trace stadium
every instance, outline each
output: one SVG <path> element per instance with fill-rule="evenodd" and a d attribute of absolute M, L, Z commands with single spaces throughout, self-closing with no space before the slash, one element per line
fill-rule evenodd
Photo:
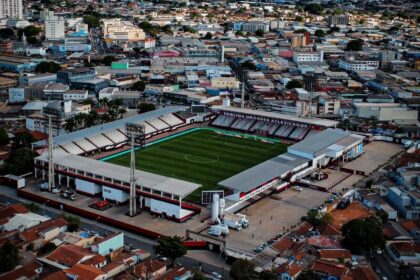
<path fill-rule="evenodd" d="M 191 108 L 183 106 L 171 106 L 78 131 L 53 137 L 54 148 L 53 155 L 55 180 L 59 185 L 74 188 L 77 193 L 92 197 L 100 197 L 119 205 L 128 202 L 130 194 L 130 149 L 129 140 L 125 128 L 127 123 L 141 124 L 145 131 L 145 146 L 137 148 L 135 155 L 136 159 L 135 182 L 138 207 L 178 222 L 183 222 L 201 211 L 199 203 L 203 191 L 222 190 L 226 201 L 226 212 L 236 212 L 244 202 L 268 191 L 285 189 L 298 178 L 312 172 L 319 166 L 324 166 L 334 161 L 353 158 L 363 153 L 362 138 L 336 128 L 336 121 L 313 118 L 305 118 L 269 112 L 221 106 L 212 108 L 208 113 L 192 113 Z M 33 144 L 34 149 L 40 155 L 35 158 L 35 177 L 45 181 L 48 176 L 48 155 L 45 141 L 40 141 Z"/>

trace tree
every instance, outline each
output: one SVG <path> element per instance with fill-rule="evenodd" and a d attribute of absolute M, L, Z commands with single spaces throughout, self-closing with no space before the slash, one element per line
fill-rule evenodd
<path fill-rule="evenodd" d="M 331 27 L 329 31 L 327 32 L 331 34 L 332 33 L 336 32 L 340 32 L 340 28 L 336 26 L 332 26 L 334 27 Z"/>
<path fill-rule="evenodd" d="M 62 217 L 64 219 L 68 222 L 67 229 L 70 232 L 74 232 L 78 230 L 81 224 L 80 218 L 76 216 L 67 215 L 63 214 Z"/>
<path fill-rule="evenodd" d="M 342 234 L 344 238 L 342 242 L 343 246 L 348 249 L 355 254 L 360 254 L 370 252 L 375 249 L 380 248 L 384 246 L 385 240 L 382 230 L 382 225 L 381 220 L 377 217 L 368 217 L 370 218 L 352 220 L 344 225 L 342 228 Z"/>
<path fill-rule="evenodd" d="M 1 129 L 0 127 L 0 145 L 5 145 L 9 144 L 9 138 L 7 132 L 3 126 Z"/>
<path fill-rule="evenodd" d="M 111 66 L 112 62 L 116 61 L 117 60 L 115 56 L 112 55 L 108 55 L 103 58 L 103 63 L 107 66 Z"/>
<path fill-rule="evenodd" d="M 363 47 L 363 40 L 359 39 L 355 39 L 357 40 L 352 40 L 347 43 L 346 50 L 349 51 L 362 51 Z"/>
<path fill-rule="evenodd" d="M 213 39 L 212 38 L 212 34 L 209 32 L 208 31 L 204 37 L 204 39 L 209 40 Z"/>
<path fill-rule="evenodd" d="M 5 167 L 5 171 L 12 174 L 16 175 L 20 175 L 33 171 L 34 159 L 36 155 L 30 148 L 18 148 L 17 150 L 13 151 L 9 159 L 6 160 Z"/>
<path fill-rule="evenodd" d="M 278 275 L 275 271 L 269 270 L 264 270 L 260 273 L 259 278 L 261 280 L 276 280 L 278 279 Z"/>
<path fill-rule="evenodd" d="M 263 37 L 264 35 L 264 31 L 265 30 L 260 29 L 256 30 L 255 35 L 259 37 Z"/>
<path fill-rule="evenodd" d="M 57 247 L 54 243 L 50 242 L 49 242 L 44 245 L 44 246 L 40 248 L 38 252 L 40 255 L 44 255 L 50 252 L 51 252 L 57 248 Z"/>
<path fill-rule="evenodd" d="M 294 20 L 294 21 L 298 22 L 302 22 L 303 21 L 303 17 L 301 16 L 296 16 Z"/>
<path fill-rule="evenodd" d="M 14 29 L 8 28 L 4 28 L 0 29 L 0 38 L 3 39 L 9 39 L 13 38 L 15 34 L 13 30 Z"/>
<path fill-rule="evenodd" d="M 169 236 L 167 237 L 161 237 L 157 239 L 157 243 L 154 247 L 155 252 L 160 255 L 166 257 L 171 260 L 171 262 L 172 266 L 173 266 L 177 258 L 179 258 L 183 256 L 187 253 L 187 251 L 186 247 L 182 244 L 182 240 L 179 236 L 175 236 L 171 237 Z"/>
<path fill-rule="evenodd" d="M 319 29 L 315 31 L 314 35 L 318 37 L 324 37 L 325 36 L 325 32 L 323 30 Z"/>
<path fill-rule="evenodd" d="M 257 69 L 256 66 L 252 60 L 247 60 L 241 63 L 241 67 L 248 70 L 255 71 Z"/>
<path fill-rule="evenodd" d="M 324 225 L 330 223 L 332 219 L 331 215 L 328 213 L 321 215 L 320 211 L 316 210 L 317 209 L 313 209 L 309 211 L 308 212 L 306 218 L 307 222 L 308 222 L 314 227 L 315 231 L 319 225 Z"/>
<path fill-rule="evenodd" d="M 321 15 L 323 11 L 323 6 L 321 4 L 315 3 L 311 3 L 304 6 L 304 11 L 305 11 L 312 14 Z"/>
<path fill-rule="evenodd" d="M 0 273 L 4 272 L 9 271 L 15 268 L 19 263 L 19 258 L 20 260 L 18 248 L 9 241 L 7 241 L 4 245 L 0 247 Z"/>
<path fill-rule="evenodd" d="M 138 107 L 138 113 L 144 113 L 150 111 L 152 111 L 156 109 L 154 104 L 150 103 L 141 103 Z"/>
<path fill-rule="evenodd" d="M 100 26 L 100 21 L 98 17 L 94 16 L 87 15 L 89 16 L 83 16 L 83 22 L 86 24 L 88 24 L 89 28 L 96 28 Z"/>
<path fill-rule="evenodd" d="M 30 211 L 33 212 L 38 212 L 40 208 L 39 205 L 36 204 L 32 202 L 30 203 L 25 203 L 22 205 Z"/>
<path fill-rule="evenodd" d="M 61 69 L 60 65 L 56 63 L 53 61 L 43 61 L 37 65 L 35 69 L 35 72 L 40 73 L 56 73 Z"/>
<path fill-rule="evenodd" d="M 16 133 L 14 140 L 13 138 L 13 145 L 12 145 L 14 149 L 25 147 L 27 148 L 31 148 L 31 143 L 35 141 L 35 140 L 31 133 L 27 132 Z"/>
<path fill-rule="evenodd" d="M 132 86 L 132 89 L 136 91 L 140 91 L 143 92 L 145 88 L 145 82 L 140 80 L 140 81 L 135 82 Z"/>
<path fill-rule="evenodd" d="M 195 280 L 205 280 L 209 278 L 205 277 L 203 273 L 199 271 L 195 271 L 192 278 L 190 279 Z"/>
<path fill-rule="evenodd" d="M 238 259 L 232 264 L 230 272 L 230 276 L 235 280 L 252 280 L 255 267 L 253 263 L 247 260 Z"/>
<path fill-rule="evenodd" d="M 286 84 L 286 89 L 291 89 L 303 87 L 302 86 L 301 82 L 297 81 L 299 80 L 292 80 L 290 81 Z"/>
<path fill-rule="evenodd" d="M 239 30 L 240 31 L 238 31 L 234 34 L 237 36 L 244 36 L 244 33 L 243 32 Z"/>
<path fill-rule="evenodd" d="M 41 33 L 42 29 L 38 27 L 32 25 L 28 25 L 30 26 L 25 27 L 22 31 L 28 39 L 30 37 L 35 37 L 39 35 Z"/>

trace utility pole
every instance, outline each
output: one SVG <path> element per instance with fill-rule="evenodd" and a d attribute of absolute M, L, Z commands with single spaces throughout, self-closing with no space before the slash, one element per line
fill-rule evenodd
<path fill-rule="evenodd" d="M 48 189 L 50 193 L 54 187 L 55 189 L 55 182 L 53 156 L 53 141 L 52 124 L 51 115 L 49 115 L 49 117 L 48 124 L 49 128 L 48 135 L 49 133 L 48 142 Z"/>
<path fill-rule="evenodd" d="M 244 69 L 240 69 L 242 70 L 242 83 L 241 98 L 241 109 L 245 108 L 244 107 L 244 103 L 245 103 L 244 99 L 245 93 L 245 73 Z"/>
<path fill-rule="evenodd" d="M 130 171 L 130 207 L 129 212 L 130 216 L 134 216 L 137 212 L 136 197 L 136 189 L 135 168 L 135 151 L 134 138 L 134 134 L 132 134 L 131 137 L 131 150 Z"/>

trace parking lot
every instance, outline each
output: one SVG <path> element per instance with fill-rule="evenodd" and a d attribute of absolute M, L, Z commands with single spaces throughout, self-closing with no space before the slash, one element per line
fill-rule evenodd
<path fill-rule="evenodd" d="M 318 206 L 328 199 L 329 193 L 304 188 L 301 192 L 289 189 L 277 195 L 280 199 L 279 200 L 273 199 L 273 196 L 265 198 L 248 207 L 246 210 L 242 210 L 241 213 L 246 214 L 250 222 L 249 227 L 239 231 L 231 230 L 227 238 L 227 246 L 234 248 L 239 248 L 251 252 L 258 246 L 274 237 L 279 233 L 282 232 L 299 223 L 301 217 L 306 215 L 309 210 Z"/>
<path fill-rule="evenodd" d="M 402 145 L 391 143 L 379 141 L 374 141 L 364 146 L 364 153 L 359 157 L 353 161 L 345 164 L 344 167 L 350 169 L 359 171 L 363 171 L 367 174 L 369 174 L 380 166 L 388 162 L 391 157 L 403 151 L 404 149 Z"/>
<path fill-rule="evenodd" d="M 110 208 L 103 211 L 94 209 L 88 206 L 101 200 L 99 197 L 91 197 L 80 194 L 77 194 L 76 200 L 72 201 L 61 197 L 60 194 L 55 194 L 47 192 L 42 192 L 38 190 L 38 187 L 33 186 L 29 186 L 24 189 L 52 200 L 58 201 L 64 204 L 68 204 L 97 214 L 106 216 L 114 219 L 123 222 L 155 232 L 164 235 L 178 235 L 182 237 L 186 236 L 186 229 L 196 230 L 202 227 L 201 219 L 208 215 L 208 210 L 204 208 L 202 209 L 202 213 L 194 216 L 185 222 L 181 223 L 172 221 L 153 215 L 148 211 L 144 211 L 140 214 L 134 217 L 130 217 L 125 214 L 129 211 L 128 203 L 118 206 L 114 205 Z M 97 223 L 101 223 L 100 219 L 95 222 Z M 48 200 L 45 204 L 48 205 Z"/>
<path fill-rule="evenodd" d="M 323 169 L 322 172 L 326 173 L 328 176 L 328 178 L 324 180 L 316 181 L 312 180 L 310 181 L 312 185 L 322 187 L 328 190 L 328 189 L 332 188 L 337 185 L 337 184 L 350 176 L 350 174 L 345 172 L 327 168 L 328 169 Z"/>

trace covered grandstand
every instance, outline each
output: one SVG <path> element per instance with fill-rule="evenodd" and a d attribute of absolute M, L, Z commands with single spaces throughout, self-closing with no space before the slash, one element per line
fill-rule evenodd
<path fill-rule="evenodd" d="M 210 125 L 226 129 L 231 129 L 241 131 L 248 133 L 253 133 L 278 138 L 289 139 L 299 141 L 306 137 L 326 128 L 335 128 L 338 123 L 337 121 L 314 118 L 306 118 L 272 112 L 261 111 L 257 110 L 223 106 L 212 107 L 212 112 L 217 115 Z"/>
<path fill-rule="evenodd" d="M 55 171 L 58 177 L 58 181 L 67 185 L 67 187 L 74 184 L 77 192 L 90 196 L 99 195 L 104 198 L 119 203 L 124 203 L 129 199 L 130 181 L 130 170 L 129 168 L 77 155 L 69 154 L 63 151 L 56 151 L 54 155 Z M 153 213 L 161 214 L 180 223 L 197 213 L 198 209 L 184 204 L 181 200 L 201 186 L 201 185 L 136 169 L 135 174 L 137 189 L 137 195 L 140 197 L 139 201 L 141 208 L 148 209 Z M 47 175 L 48 157 L 45 153 L 35 159 L 35 177 L 41 177 L 45 180 Z"/>
<path fill-rule="evenodd" d="M 125 124 L 130 123 L 143 124 L 145 127 L 146 139 L 155 135 L 176 129 L 186 124 L 184 120 L 177 115 L 176 112 L 183 111 L 188 107 L 180 106 L 171 106 L 168 107 L 118 120 L 62 135 L 55 137 L 54 140 L 55 150 L 61 150 L 71 154 L 79 155 L 93 153 L 94 151 L 114 149 L 126 144 L 128 140 L 125 131 Z M 44 140 L 33 143 L 33 148 L 43 147 L 47 144 Z"/>
<path fill-rule="evenodd" d="M 355 158 L 363 153 L 363 137 L 340 129 L 333 129 L 329 128 L 306 138 L 300 142 L 289 147 L 287 152 L 248 169 L 231 177 L 219 182 L 219 186 L 233 190 L 233 194 L 226 197 L 229 205 L 226 210 L 236 209 L 237 205 L 269 189 L 275 189 L 280 190 L 288 187 L 290 184 L 314 171 L 318 167 L 326 166 L 334 161 L 345 161 Z"/>

